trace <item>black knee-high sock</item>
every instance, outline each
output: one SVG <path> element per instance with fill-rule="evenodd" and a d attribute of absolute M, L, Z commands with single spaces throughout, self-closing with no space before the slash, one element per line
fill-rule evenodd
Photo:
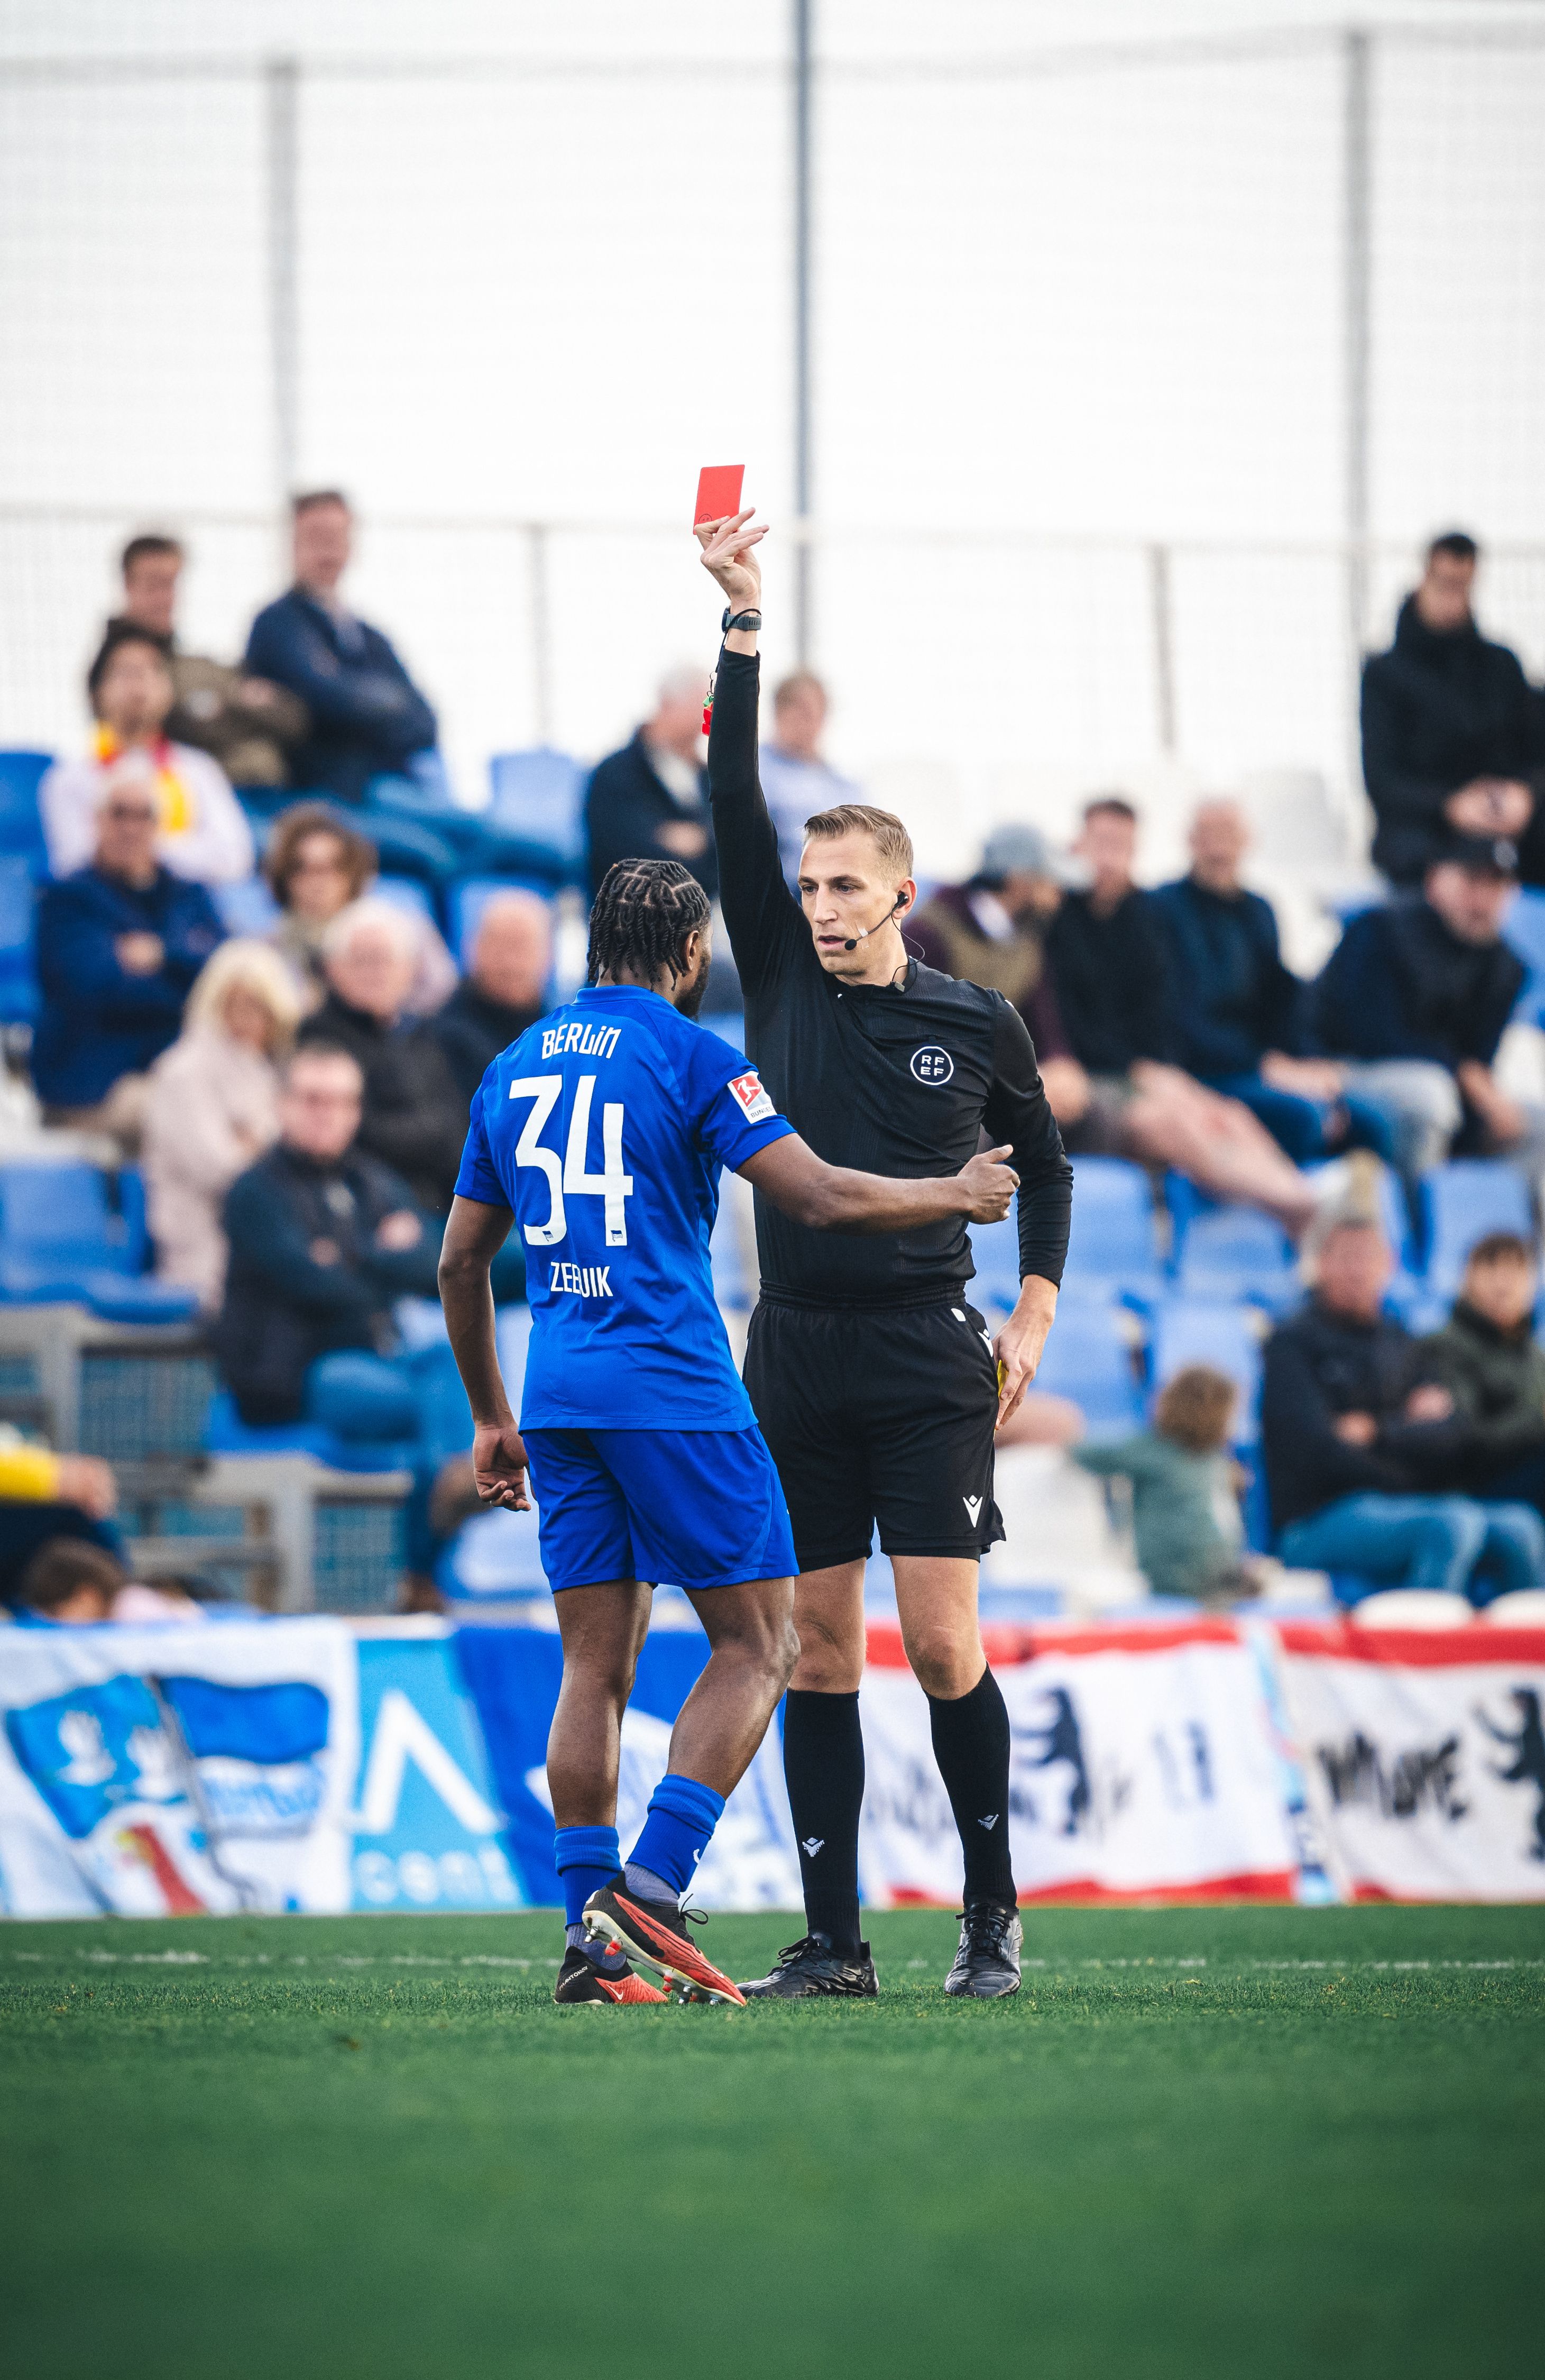
<path fill-rule="evenodd" d="M 799 1853 L 807 1922 L 810 1929 L 827 1935 L 839 1956 L 857 1958 L 861 1942 L 857 1876 L 857 1841 L 864 1782 L 864 1760 L 857 1694 L 789 1690 L 783 1717 L 785 1773 Z"/>
<path fill-rule="evenodd" d="M 1017 1905 L 1008 1840 L 1009 1720 L 1000 1688 L 989 1668 L 971 1693 L 953 1701 L 928 1697 L 933 1747 L 961 1840 L 964 1856 L 966 1902 L 985 1900 L 1011 1907 Z"/>

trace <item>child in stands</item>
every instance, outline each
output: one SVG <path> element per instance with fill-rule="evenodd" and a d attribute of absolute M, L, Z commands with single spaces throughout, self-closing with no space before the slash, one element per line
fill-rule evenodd
<path fill-rule="evenodd" d="M 1210 1366 L 1196 1364 L 1177 1371 L 1158 1394 L 1151 1427 L 1121 1440 L 1076 1448 L 1072 1459 L 1096 1475 L 1123 1475 L 1131 1482 L 1137 1560 L 1154 1593 L 1213 1601 L 1254 1594 L 1259 1587 L 1247 1556 L 1238 1494 L 1244 1475 L 1227 1450 L 1238 1394 L 1232 1379 Z"/>

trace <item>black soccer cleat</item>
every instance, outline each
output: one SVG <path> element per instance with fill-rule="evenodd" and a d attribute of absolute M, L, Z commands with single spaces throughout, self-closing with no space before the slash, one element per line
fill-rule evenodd
<path fill-rule="evenodd" d="M 853 1961 L 836 1952 L 829 1936 L 815 1930 L 781 1950 L 771 1973 L 740 1986 L 747 1998 L 874 1997 L 877 1992 L 877 1978 L 868 1943 L 860 1944 L 861 1957 Z"/>
<path fill-rule="evenodd" d="M 624 1873 L 620 1869 L 607 1886 L 595 1892 L 585 1904 L 583 1921 L 590 1934 L 612 1940 L 627 1957 L 652 1967 L 671 1981 L 714 1998 L 744 2005 L 740 1988 L 703 1956 L 689 1937 L 687 1917 L 674 1902 L 646 1900 L 627 1889 Z"/>
<path fill-rule="evenodd" d="M 669 1997 L 634 1973 L 624 1957 L 610 1958 L 600 1967 L 579 1948 L 568 1948 L 554 1987 L 553 1999 L 559 2005 L 664 2004 Z"/>
<path fill-rule="evenodd" d="M 957 1956 L 943 1986 L 948 1996 L 989 1998 L 1010 1996 L 1020 1991 L 1022 1928 L 1017 1909 L 985 1901 L 969 1905 L 963 1913 Z"/>

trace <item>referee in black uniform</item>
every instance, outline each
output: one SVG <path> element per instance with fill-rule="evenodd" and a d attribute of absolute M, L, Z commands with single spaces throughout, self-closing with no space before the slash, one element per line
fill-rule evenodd
<path fill-rule="evenodd" d="M 775 1102 L 821 1158 L 875 1172 L 914 1177 L 958 1172 L 983 1139 L 1012 1147 L 1022 1294 L 996 1342 L 964 1293 L 973 1266 L 962 1222 L 893 1237 L 815 1233 L 756 1198 L 761 1295 L 750 1327 L 744 1381 L 785 1487 L 800 1564 L 794 1616 L 802 1650 L 785 1707 L 785 1764 L 810 1929 L 750 1995 L 873 1994 L 875 1971 L 858 1927 L 857 1840 L 864 1776 L 858 1691 L 864 1663 L 863 1572 L 875 1523 L 894 1569 L 900 1628 L 910 1662 L 928 1697 L 933 1746 L 964 1847 L 964 1924 L 947 1992 L 993 1998 L 1019 1988 L 1020 1932 L 1008 1840 L 1009 1730 L 1007 1708 L 983 1652 L 977 1617 L 978 1558 L 1004 1532 L 993 1497 L 994 1430 L 1020 1402 L 1053 1319 L 1068 1238 L 1072 1178 L 1022 1019 L 999 994 L 927 969 L 908 954 L 899 927 L 916 894 L 910 837 L 889 813 L 850 804 L 808 821 L 797 903 L 787 890 L 757 770 L 759 528 L 746 513 L 700 528 L 704 564 L 729 599 L 707 752 L 722 906 L 746 1002 L 747 1052 Z"/>

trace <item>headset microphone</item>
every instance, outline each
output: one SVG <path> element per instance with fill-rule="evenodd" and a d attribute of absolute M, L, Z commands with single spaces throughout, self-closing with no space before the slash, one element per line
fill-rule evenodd
<path fill-rule="evenodd" d="M 860 933 L 845 941 L 843 946 L 845 950 L 850 952 L 855 949 L 860 941 L 866 939 L 894 918 L 898 911 L 905 909 L 908 905 L 904 894 L 899 893 L 890 912 L 869 929 L 862 929 Z"/>

